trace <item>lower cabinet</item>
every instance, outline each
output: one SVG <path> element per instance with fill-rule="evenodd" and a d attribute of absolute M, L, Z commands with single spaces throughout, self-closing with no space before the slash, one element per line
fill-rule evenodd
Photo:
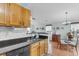
<path fill-rule="evenodd" d="M 33 56 L 39 56 L 39 42 L 37 42 L 33 44 L 30 46 L 30 55 Z"/>
<path fill-rule="evenodd" d="M 32 47 L 31 54 L 29 55 L 34 56 L 39 56 L 38 49 L 37 47 L 33 48 Z"/>
<path fill-rule="evenodd" d="M 45 54 L 49 53 L 48 52 L 48 41 L 49 40 L 45 39 Z"/>
<path fill-rule="evenodd" d="M 30 55 L 33 56 L 42 56 L 46 54 L 47 54 L 48 50 L 48 43 L 47 39 L 43 40 L 42 40 L 38 42 L 31 44 L 30 49 Z"/>
<path fill-rule="evenodd" d="M 40 48 L 40 56 L 45 54 L 45 46 L 44 48 L 45 44 L 43 39 L 41 42 L 40 40 L 40 46 L 39 44 Z"/>

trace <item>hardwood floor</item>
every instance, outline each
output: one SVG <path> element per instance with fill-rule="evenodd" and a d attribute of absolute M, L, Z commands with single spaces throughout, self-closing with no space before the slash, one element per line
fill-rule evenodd
<path fill-rule="evenodd" d="M 69 47 L 68 45 L 66 46 L 61 47 L 63 48 L 58 48 L 56 43 L 55 42 L 51 42 L 52 47 L 51 51 L 52 49 L 52 56 L 77 56 L 77 53 L 75 47 L 73 50 L 70 45 Z M 77 46 L 78 50 L 77 48 L 78 51 L 79 52 L 79 44 L 78 47 Z M 79 54 L 78 54 L 78 55 L 79 55 Z"/>

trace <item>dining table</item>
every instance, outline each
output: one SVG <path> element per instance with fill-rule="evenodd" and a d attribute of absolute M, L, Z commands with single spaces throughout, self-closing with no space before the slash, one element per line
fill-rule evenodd
<path fill-rule="evenodd" d="M 68 49 L 70 50 L 73 49 L 75 46 L 75 49 L 78 56 L 77 46 L 78 44 L 78 38 L 73 38 L 72 40 L 64 39 L 61 40 L 61 44 L 65 46 L 67 51 Z M 69 49 L 69 47 L 68 46 L 72 47 L 71 48 L 72 49 Z"/>

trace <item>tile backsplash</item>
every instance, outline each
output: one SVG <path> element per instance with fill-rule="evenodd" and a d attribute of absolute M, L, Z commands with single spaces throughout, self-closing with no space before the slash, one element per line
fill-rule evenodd
<path fill-rule="evenodd" d="M 13 38 L 25 36 L 27 32 L 27 28 L 19 28 L 7 27 L 0 27 L 0 41 L 5 40 L 8 38 Z"/>

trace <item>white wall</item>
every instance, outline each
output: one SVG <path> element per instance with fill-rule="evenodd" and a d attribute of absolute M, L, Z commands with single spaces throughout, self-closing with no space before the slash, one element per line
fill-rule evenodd
<path fill-rule="evenodd" d="M 59 27 L 59 29 L 57 29 L 53 30 L 53 34 L 56 30 L 56 33 L 61 35 L 61 39 L 67 39 L 67 34 L 70 30 L 70 25 L 66 25 L 58 24 L 59 25 L 55 25 L 55 27 Z"/>
<path fill-rule="evenodd" d="M 32 22 L 31 29 L 36 32 L 45 32 L 45 28 L 44 30 L 40 29 L 43 27 L 46 28 L 44 27 L 46 26 L 40 23 L 36 20 L 32 20 Z M 38 29 L 37 30 L 37 28 L 38 28 Z"/>

